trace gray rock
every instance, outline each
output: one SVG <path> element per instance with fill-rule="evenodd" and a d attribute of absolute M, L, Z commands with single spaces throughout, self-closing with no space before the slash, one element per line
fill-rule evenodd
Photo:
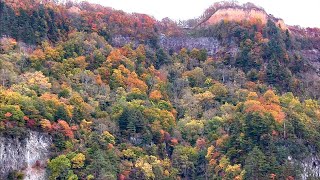
<path fill-rule="evenodd" d="M 16 137 L 0 137 L 0 179 L 6 179 L 9 173 L 16 170 L 21 171 L 25 174 L 25 180 L 41 180 L 46 179 L 46 172 L 45 168 L 46 162 L 49 157 L 49 149 L 52 141 L 50 136 L 46 134 L 32 131 L 29 131 L 27 137 L 20 138 Z"/>
<path fill-rule="evenodd" d="M 320 158 L 316 155 L 312 155 L 305 159 L 304 159 L 302 163 L 301 162 L 303 172 L 302 177 L 303 180 L 307 180 L 309 178 L 315 178 L 319 179 L 320 177 Z"/>
<path fill-rule="evenodd" d="M 160 40 L 160 46 L 165 49 L 168 50 L 172 49 L 173 50 L 176 52 L 181 50 L 183 48 L 187 48 L 185 49 L 191 50 L 194 48 L 199 49 L 203 49 L 207 51 L 208 55 L 213 55 L 218 51 L 219 45 L 219 41 L 216 39 L 212 37 L 186 37 L 188 36 L 182 37 L 168 37 L 162 36 Z"/>
<path fill-rule="evenodd" d="M 175 52 L 177 52 L 184 48 L 191 50 L 194 48 L 199 49 L 203 49 L 207 51 L 208 55 L 212 56 L 213 55 L 217 52 L 220 46 L 220 44 L 218 40 L 212 37 L 193 37 L 189 36 L 177 37 L 168 37 L 164 35 L 161 35 L 159 40 L 159 44 L 161 48 L 168 50 L 172 50 Z M 132 44 L 133 47 L 136 47 L 141 43 L 137 40 L 129 37 L 117 36 L 112 38 L 112 45 L 116 47 L 121 47 L 125 45 L 126 44 Z"/>

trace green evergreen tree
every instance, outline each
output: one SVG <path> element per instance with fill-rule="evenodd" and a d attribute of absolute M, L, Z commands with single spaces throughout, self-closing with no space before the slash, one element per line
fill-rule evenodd
<path fill-rule="evenodd" d="M 105 150 L 97 149 L 93 148 L 89 153 L 89 157 L 90 161 L 88 166 L 86 170 L 92 173 L 96 179 L 101 179 L 116 180 L 117 178 L 117 174 L 119 173 L 119 169 L 117 165 L 119 163 L 117 158 L 114 152 L 112 151 L 105 152 Z"/>
<path fill-rule="evenodd" d="M 168 54 L 161 48 L 157 50 L 156 55 L 156 59 L 155 66 L 158 70 L 162 65 L 169 63 L 170 61 Z"/>
<path fill-rule="evenodd" d="M 263 152 L 257 147 L 255 147 L 248 155 L 246 160 L 244 168 L 246 172 L 245 177 L 245 179 L 252 180 L 265 180 L 269 179 L 269 165 Z"/>
<path fill-rule="evenodd" d="M 267 115 L 263 117 L 261 114 L 254 112 L 255 113 L 250 113 L 245 116 L 245 125 L 244 129 L 245 135 L 249 143 L 254 143 L 251 145 L 258 145 L 264 143 L 261 138 L 262 136 L 271 134 L 272 128 L 274 121 L 273 117 L 269 115 Z"/>
<path fill-rule="evenodd" d="M 58 119 L 69 121 L 70 119 L 70 118 L 67 113 L 64 107 L 65 106 L 60 105 L 62 106 L 58 106 L 57 111 L 55 114 L 55 117 L 54 115 L 55 120 L 60 120 Z"/>

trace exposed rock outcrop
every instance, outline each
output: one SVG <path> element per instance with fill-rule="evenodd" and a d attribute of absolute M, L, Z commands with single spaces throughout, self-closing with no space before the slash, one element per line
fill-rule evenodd
<path fill-rule="evenodd" d="M 217 39 L 210 37 L 167 37 L 163 36 L 160 40 L 160 46 L 165 49 L 168 50 L 172 50 L 176 52 L 181 50 L 183 48 L 187 48 L 185 49 L 191 50 L 194 48 L 199 49 L 203 49 L 207 51 L 208 55 L 214 55 L 218 50 L 219 46 L 219 42 Z"/>
<path fill-rule="evenodd" d="M 168 50 L 172 50 L 175 52 L 177 52 L 184 48 L 191 50 L 195 48 L 198 49 L 203 49 L 207 51 L 208 55 L 214 55 L 218 50 L 220 46 L 220 44 L 218 40 L 212 37 L 192 37 L 188 36 L 178 37 L 168 37 L 164 35 L 162 35 L 159 40 L 159 44 L 161 48 Z M 117 36 L 112 39 L 112 45 L 117 47 L 121 47 L 125 45 L 131 43 L 133 47 L 137 47 L 140 43 L 139 41 L 128 37 Z"/>
<path fill-rule="evenodd" d="M 229 9 L 220 9 L 211 16 L 206 22 L 206 24 L 214 24 L 218 23 L 222 20 L 229 21 L 233 21 L 237 22 L 246 21 L 254 23 L 260 23 L 263 25 L 267 24 L 269 18 L 270 18 L 268 14 L 264 11 L 263 10 L 251 9 L 250 9 L 249 9 L 227 8 Z M 285 30 L 287 27 L 282 19 L 274 19 L 274 22 L 280 27 Z"/>
<path fill-rule="evenodd" d="M 207 9 L 203 15 L 199 18 L 198 23 L 196 27 L 210 25 L 218 23 L 222 21 L 231 21 L 240 22 L 245 21 L 254 24 L 261 23 L 259 24 L 266 25 L 269 19 L 270 20 L 271 20 L 281 28 L 285 30 L 289 29 L 282 19 L 276 18 L 273 16 L 267 13 L 263 8 L 256 6 L 252 3 L 248 3 L 241 5 L 235 2 L 219 2 L 214 4 L 211 7 Z"/>
<path fill-rule="evenodd" d="M 29 131 L 26 137 L 0 137 L 0 179 L 6 179 L 9 173 L 15 171 L 23 171 L 26 180 L 41 180 L 46 179 L 46 171 L 44 167 L 49 156 L 49 150 L 51 143 L 51 138 L 47 135 L 39 132 Z"/>
<path fill-rule="evenodd" d="M 306 180 L 312 178 L 310 179 L 316 178 L 316 179 L 320 178 L 320 160 L 319 156 L 315 155 L 313 155 L 303 160 L 302 165 L 301 163 L 302 169 L 302 180 Z"/>

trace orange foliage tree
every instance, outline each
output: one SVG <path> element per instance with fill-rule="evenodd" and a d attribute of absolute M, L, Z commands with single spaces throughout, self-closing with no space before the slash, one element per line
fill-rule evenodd
<path fill-rule="evenodd" d="M 282 123 L 285 118 L 285 114 L 282 110 L 281 106 L 280 105 L 279 97 L 271 90 L 268 90 L 262 97 L 258 97 L 256 93 L 252 92 L 249 93 L 247 99 L 248 100 L 244 102 L 245 112 L 251 112 L 266 113 L 270 113 L 278 123 Z"/>

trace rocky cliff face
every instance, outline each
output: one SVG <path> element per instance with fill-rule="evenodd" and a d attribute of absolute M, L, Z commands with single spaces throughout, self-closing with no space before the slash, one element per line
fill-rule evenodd
<path fill-rule="evenodd" d="M 46 171 L 44 167 L 49 156 L 49 148 L 51 143 L 51 139 L 48 135 L 41 133 L 31 131 L 28 132 L 26 137 L 20 137 L 22 138 L 14 137 L 0 137 L 0 179 L 6 179 L 9 173 L 13 171 L 23 171 L 26 180 L 41 180 L 46 179 Z"/>
<path fill-rule="evenodd" d="M 188 36 L 176 37 L 168 37 L 164 35 L 160 35 L 159 43 L 160 47 L 166 50 L 172 50 L 175 52 L 177 52 L 184 48 L 191 50 L 194 48 L 199 49 L 203 49 L 207 51 L 208 55 L 213 55 L 219 50 L 220 46 L 220 44 L 218 40 L 212 37 L 192 37 Z M 128 37 L 117 36 L 112 39 L 112 45 L 117 47 L 121 47 L 127 44 L 131 43 L 133 47 L 137 47 L 140 43 L 139 41 Z"/>
<path fill-rule="evenodd" d="M 168 37 L 162 36 L 160 39 L 160 46 L 165 49 L 168 50 L 172 50 L 176 52 L 181 50 L 183 48 L 187 48 L 185 49 L 191 50 L 194 48 L 199 49 L 203 49 L 207 51 L 208 55 L 214 55 L 218 50 L 219 46 L 219 42 L 217 39 L 210 37 Z"/>
<path fill-rule="evenodd" d="M 239 22 L 244 21 L 246 21 L 254 23 L 260 23 L 264 26 L 266 24 L 269 18 L 270 18 L 280 27 L 286 31 L 287 27 L 283 21 L 284 20 L 274 18 L 269 16 L 265 11 L 258 9 L 253 9 L 233 8 L 227 8 L 225 9 L 220 9 L 215 12 L 205 23 L 206 24 L 214 24 L 218 23 L 222 20 Z"/>
<path fill-rule="evenodd" d="M 317 155 L 313 155 L 305 159 L 304 160 L 301 164 L 302 166 L 302 180 L 313 179 L 319 179 L 320 177 L 320 159 Z"/>

